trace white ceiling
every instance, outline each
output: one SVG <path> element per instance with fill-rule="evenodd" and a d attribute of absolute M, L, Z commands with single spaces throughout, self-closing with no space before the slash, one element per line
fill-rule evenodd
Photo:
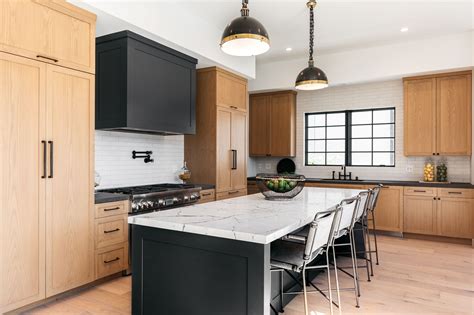
<path fill-rule="evenodd" d="M 474 28 L 472 0 L 446 0 L 442 1 L 430 0 L 319 0 L 315 12 L 316 38 L 315 43 L 317 52 L 321 53 L 395 42 L 459 32 L 468 31 Z M 309 14 L 305 0 L 249 0 L 250 15 L 258 19 L 266 28 L 270 36 L 271 50 L 265 54 L 257 57 L 257 61 L 265 61 L 300 57 L 308 52 Z M 225 25 L 240 14 L 240 0 L 177 0 L 188 10 L 212 23 L 223 30 Z M 400 32 L 401 27 L 409 27 L 408 32 Z M 292 52 L 285 52 L 286 47 L 292 47 Z"/>

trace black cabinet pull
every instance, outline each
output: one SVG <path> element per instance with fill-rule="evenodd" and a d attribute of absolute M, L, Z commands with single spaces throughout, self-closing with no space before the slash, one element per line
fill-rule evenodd
<path fill-rule="evenodd" d="M 104 233 L 106 234 L 116 232 L 121 230 L 118 228 L 117 228 L 113 230 L 109 230 L 105 231 L 104 229 Z"/>
<path fill-rule="evenodd" d="M 54 174 L 54 150 L 53 145 L 54 145 L 53 141 L 48 141 L 48 143 L 50 146 L 50 173 L 48 177 L 49 178 L 53 178 Z"/>
<path fill-rule="evenodd" d="M 209 196 L 212 194 L 210 193 L 205 193 L 201 194 L 201 196 L 206 197 L 204 196 Z"/>
<path fill-rule="evenodd" d="M 414 190 L 414 192 L 426 193 L 426 190 Z"/>
<path fill-rule="evenodd" d="M 232 168 L 230 169 L 235 170 L 237 169 L 237 150 L 231 150 L 232 152 Z"/>
<path fill-rule="evenodd" d="M 235 191 L 230 191 L 229 190 L 228 195 L 236 194 L 240 192 L 237 190 Z"/>
<path fill-rule="evenodd" d="M 106 264 L 114 262 L 120 260 L 120 258 L 118 257 L 115 258 L 111 260 L 106 261 L 108 260 L 104 260 L 105 265 Z"/>
<path fill-rule="evenodd" d="M 47 148 L 47 144 L 45 140 L 42 140 L 41 142 L 43 146 L 43 176 L 42 174 L 41 178 L 46 178 L 47 168 L 47 152 L 46 154 Z"/>
<path fill-rule="evenodd" d="M 35 57 L 45 59 L 51 61 L 56 62 L 54 63 L 58 62 L 58 59 L 57 59 L 50 57 L 42 55 L 38 55 Z"/>
<path fill-rule="evenodd" d="M 461 192 L 455 192 L 451 191 L 447 193 L 450 194 L 455 194 L 460 195 L 463 193 Z"/>
<path fill-rule="evenodd" d="M 433 197 L 433 200 L 436 200 L 436 197 Z"/>
<path fill-rule="evenodd" d="M 104 208 L 103 212 L 104 211 L 111 211 L 120 209 L 120 207 L 115 207 L 113 208 Z"/>

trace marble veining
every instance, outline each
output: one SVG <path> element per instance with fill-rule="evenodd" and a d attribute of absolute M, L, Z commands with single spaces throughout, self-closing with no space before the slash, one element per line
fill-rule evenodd
<path fill-rule="evenodd" d="M 361 190 L 307 187 L 294 199 L 282 201 L 267 201 L 261 193 L 208 203 L 195 205 L 129 217 L 128 222 L 132 224 L 211 236 L 263 244 L 267 244 L 311 222 L 315 216 L 317 212 L 329 209 L 336 205 L 343 199 L 357 195 Z"/>

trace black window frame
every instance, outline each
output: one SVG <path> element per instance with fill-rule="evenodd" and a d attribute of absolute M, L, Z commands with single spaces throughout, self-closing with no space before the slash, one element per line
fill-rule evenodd
<path fill-rule="evenodd" d="M 396 107 L 385 107 L 381 108 L 372 108 L 352 110 L 313 112 L 305 113 L 305 124 L 304 128 L 305 136 L 305 145 L 304 149 L 305 157 L 305 166 L 339 166 L 342 164 L 327 164 L 327 153 L 343 153 L 341 152 L 327 152 L 327 127 L 345 127 L 345 139 L 340 139 L 332 138 L 328 140 L 345 140 L 345 161 L 344 165 L 352 167 L 396 167 Z M 325 152 L 308 152 L 308 141 L 313 141 L 318 139 L 308 139 L 308 128 L 325 128 L 325 139 L 320 139 L 321 140 L 325 140 Z M 394 118 L 393 123 L 373 123 L 374 111 L 393 110 Z M 394 161 L 393 165 L 373 165 L 373 153 L 393 153 L 394 157 Z M 374 139 L 393 139 L 394 143 L 393 151 L 373 151 Z M 393 129 L 394 133 L 393 137 L 374 137 L 373 130 L 375 125 L 393 125 Z M 357 112 L 365 112 L 370 111 L 372 116 L 372 123 L 368 124 L 352 124 L 352 113 Z M 371 161 L 371 165 L 352 165 L 352 153 L 371 153 L 372 160 Z M 371 151 L 358 151 L 352 152 L 352 139 L 371 139 Z M 372 136 L 363 138 L 352 138 L 352 126 L 371 126 L 372 132 L 371 131 Z M 345 113 L 345 125 L 341 125 L 327 126 L 327 114 L 337 114 L 340 113 Z M 308 127 L 308 118 L 312 115 L 319 115 L 324 113 L 325 117 L 325 123 L 324 127 Z M 325 164 L 308 164 L 308 153 L 325 153 Z"/>

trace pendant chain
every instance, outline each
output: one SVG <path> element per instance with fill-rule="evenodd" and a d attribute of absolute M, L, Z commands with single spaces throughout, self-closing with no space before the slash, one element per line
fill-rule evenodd
<path fill-rule="evenodd" d="M 310 31 L 309 50 L 309 65 L 312 66 L 314 65 L 313 55 L 314 37 L 314 17 L 313 6 L 310 6 Z"/>

